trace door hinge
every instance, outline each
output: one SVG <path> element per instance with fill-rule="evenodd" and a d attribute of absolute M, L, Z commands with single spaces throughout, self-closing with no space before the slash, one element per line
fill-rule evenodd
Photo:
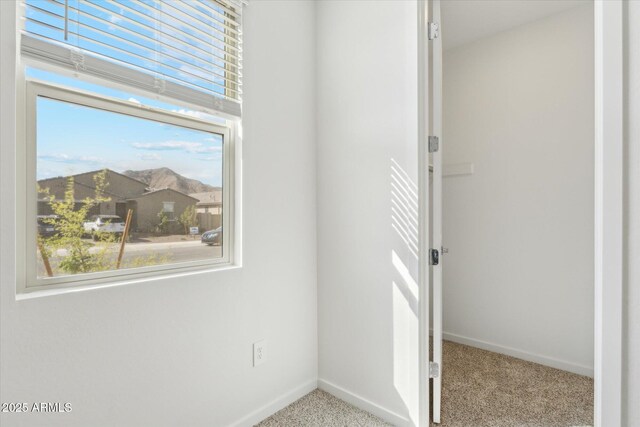
<path fill-rule="evenodd" d="M 429 362 L 429 378 L 438 378 L 440 375 L 440 368 L 438 363 L 434 362 Z"/>
<path fill-rule="evenodd" d="M 436 39 L 439 35 L 439 24 L 435 22 L 429 22 L 428 25 L 428 40 L 432 40 Z"/>
<path fill-rule="evenodd" d="M 428 139 L 428 149 L 429 153 L 433 153 L 438 151 L 439 149 L 439 138 L 436 136 L 429 136 Z"/>
<path fill-rule="evenodd" d="M 430 265 L 435 266 L 437 266 L 439 263 L 439 251 L 436 249 L 430 249 Z"/>

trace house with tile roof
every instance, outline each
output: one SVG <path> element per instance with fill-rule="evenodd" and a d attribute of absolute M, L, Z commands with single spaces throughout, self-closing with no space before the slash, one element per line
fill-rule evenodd
<path fill-rule="evenodd" d="M 155 230 L 159 222 L 159 213 L 164 211 L 171 222 L 176 224 L 170 228 L 178 232 L 180 228 L 177 223 L 179 216 L 188 207 L 199 203 L 199 199 L 169 188 L 151 189 L 145 183 L 107 168 L 105 181 L 108 183 L 103 194 L 110 199 L 92 208 L 88 215 L 117 215 L 125 219 L 130 208 L 133 212 L 132 223 L 132 231 L 151 232 Z M 39 180 L 38 184 L 41 189 L 48 189 L 48 194 L 54 196 L 57 200 L 63 199 L 69 178 L 73 178 L 74 184 L 74 195 L 76 204 L 82 204 L 84 199 L 95 196 L 96 186 L 93 178 L 100 170 L 78 174 Z M 49 201 L 43 193 L 39 193 L 38 206 L 38 215 L 49 215 L 53 213 L 50 206 Z"/>

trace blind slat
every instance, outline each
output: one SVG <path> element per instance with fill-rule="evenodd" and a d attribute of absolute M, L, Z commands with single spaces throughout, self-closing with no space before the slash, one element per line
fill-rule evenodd
<path fill-rule="evenodd" d="M 190 76 L 190 79 L 185 81 L 204 90 L 209 90 L 206 85 L 208 83 L 220 89 L 221 92 L 213 90 L 218 93 L 224 93 L 225 87 L 224 82 L 218 84 L 215 79 L 207 81 L 202 76 L 189 71 L 186 65 L 180 68 L 170 65 L 165 61 L 158 60 L 140 55 L 136 53 L 111 45 L 105 42 L 94 39 L 87 38 L 80 36 L 81 40 L 88 43 L 92 43 L 106 48 L 124 55 L 128 55 L 139 60 L 143 63 L 148 62 L 149 66 L 134 64 L 141 68 L 145 69 L 152 73 L 158 73 L 163 74 L 168 77 L 174 78 L 180 80 L 173 74 L 167 74 L 167 71 L 173 70 L 178 74 L 182 73 Z M 104 56 L 116 61 L 118 60 L 118 56 L 104 52 L 97 52 Z M 237 92 L 229 88 L 225 88 L 230 91 Z M 167 59 L 165 55 L 164 59 Z M 162 72 L 163 68 L 165 72 Z"/>
<path fill-rule="evenodd" d="M 55 12 L 47 10 L 38 6 L 32 4 L 31 8 L 39 13 L 41 13 L 45 15 L 53 18 L 65 20 L 64 14 L 60 15 L 55 13 Z"/>
<path fill-rule="evenodd" d="M 241 116 L 241 108 L 237 100 L 218 94 L 214 96 L 197 88 L 186 82 L 177 82 L 170 78 L 159 80 L 156 76 L 130 64 L 124 64 L 120 61 L 113 61 L 99 55 L 82 56 L 76 48 L 64 43 L 23 33 L 21 38 L 22 54 L 33 59 L 122 84 L 149 92 L 153 92 L 192 104 L 234 116 Z"/>
<path fill-rule="evenodd" d="M 30 22 L 38 25 L 46 27 L 49 29 L 54 30 L 57 32 L 63 33 L 64 29 L 48 23 L 35 19 L 31 19 Z"/>
<path fill-rule="evenodd" d="M 234 18 L 236 22 L 239 22 L 241 17 L 237 12 L 237 9 L 241 9 L 242 5 L 246 5 L 248 1 L 227 1 L 226 4 L 213 0 L 214 1 L 209 0 L 203 1 L 199 0 L 199 2 L 204 4 L 205 6 L 209 5 L 209 6 L 217 4 L 219 6 L 224 10 L 224 12 L 228 14 Z"/>
<path fill-rule="evenodd" d="M 189 2 L 185 2 L 180 5 L 184 7 L 184 10 L 188 10 L 202 18 L 206 20 L 204 21 L 198 20 L 206 25 L 214 24 L 221 25 L 225 27 L 225 34 L 227 31 L 237 37 L 238 32 L 237 28 L 235 28 L 228 22 L 234 22 L 229 20 L 229 17 L 222 15 L 217 12 L 213 12 L 222 18 L 222 21 L 216 19 L 212 17 L 207 15 L 195 7 Z M 180 9 L 173 7 L 171 3 L 166 3 L 166 5 L 170 7 L 174 10 L 180 11 Z"/>
<path fill-rule="evenodd" d="M 189 40 L 182 40 L 168 32 L 161 30 L 162 37 L 173 40 L 181 45 L 183 54 L 191 55 L 186 49 L 194 49 L 204 55 L 212 55 L 212 54 L 196 44 L 189 42 L 203 43 L 207 43 L 206 41 L 189 37 Z M 130 32 L 135 36 L 144 38 L 156 42 L 176 50 L 178 47 L 170 45 L 136 31 L 127 28 L 117 22 L 113 22 L 108 19 L 99 17 L 95 14 L 84 13 L 90 15 L 92 19 L 99 20 L 124 31 Z M 153 32 L 157 30 L 144 23 L 135 20 L 124 15 L 120 15 L 120 19 L 131 24 Z M 223 59 L 225 55 L 232 55 L 235 60 L 239 57 L 237 55 L 228 53 L 221 47 L 211 44 L 216 51 L 213 55 L 218 58 Z M 111 13 L 111 11 L 97 4 L 91 3 L 87 3 L 92 9 L 106 13 Z M 179 33 L 180 29 L 167 25 L 173 29 L 175 33 Z M 192 55 L 200 60 L 203 60 L 203 58 Z M 186 39 L 187 36 L 181 35 Z M 132 9 L 132 13 L 136 13 Z M 222 42 L 220 44 L 225 45 Z"/>
<path fill-rule="evenodd" d="M 228 48 L 238 52 L 238 49 L 232 46 L 220 39 L 214 37 L 203 30 L 193 26 L 187 21 L 183 21 L 172 15 L 165 15 L 165 18 L 186 26 L 191 30 L 196 32 L 199 34 L 212 40 L 212 42 L 198 38 L 199 41 L 203 43 L 210 43 L 214 42 L 222 45 L 226 48 Z M 106 3 L 117 5 L 130 12 L 144 19 L 151 19 L 151 18 L 139 11 L 125 5 L 122 5 L 112 0 L 110 0 Z M 189 18 L 189 15 L 179 9 L 175 8 L 169 3 L 167 3 L 168 7 L 172 8 L 177 15 Z M 179 33 L 186 34 L 184 31 L 177 27 L 161 22 L 159 26 L 167 25 L 175 29 Z M 227 37 L 224 33 L 216 29 L 210 29 L 217 33 L 222 37 Z M 193 36 L 186 35 L 192 38 Z"/>
<path fill-rule="evenodd" d="M 178 2 L 167 0 L 23 0 L 25 22 L 21 45 L 23 55 L 42 61 L 93 75 L 122 84 L 171 97 L 236 116 L 240 116 L 241 86 L 241 22 L 242 2 L 238 0 L 185 0 Z"/>
<path fill-rule="evenodd" d="M 223 78 L 225 77 L 225 72 L 237 77 L 238 75 L 228 69 L 228 66 L 235 66 L 235 63 L 226 60 L 217 56 L 209 57 L 213 59 L 206 60 L 196 56 L 185 50 L 180 50 L 177 48 L 166 44 L 139 33 L 111 23 L 110 21 L 92 16 L 89 19 L 100 22 L 108 26 L 118 27 L 117 29 L 126 33 L 132 36 L 144 39 L 151 43 L 159 43 L 163 48 L 157 55 L 170 58 L 177 61 L 186 61 L 180 55 L 186 56 L 203 65 L 194 64 L 193 62 L 184 62 L 189 66 L 196 68 L 205 73 L 212 73 Z M 119 43 L 130 46 L 133 49 L 145 50 L 150 48 L 134 40 L 117 35 L 115 32 L 108 32 L 93 25 L 91 26 L 80 23 L 80 31 L 70 30 L 70 33 L 76 35 L 84 40 L 94 40 L 82 31 L 83 27 L 89 32 L 92 31 L 100 33 L 104 38 L 103 43 L 118 49 L 113 43 L 107 43 L 110 39 L 114 39 Z M 174 54 L 167 53 L 166 49 L 171 50 Z M 212 67 L 212 69 L 203 68 L 207 66 Z"/>

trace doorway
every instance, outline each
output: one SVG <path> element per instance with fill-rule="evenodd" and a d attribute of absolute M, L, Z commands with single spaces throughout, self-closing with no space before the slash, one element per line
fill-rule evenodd
<path fill-rule="evenodd" d="M 447 371 L 456 374 L 455 367 L 477 374 L 483 369 L 447 365 L 447 351 L 459 354 L 448 364 L 477 363 L 479 358 L 496 364 L 495 378 L 481 375 L 474 380 L 493 384 L 495 393 L 507 393 L 496 379 L 508 376 L 506 366 L 518 366 L 512 376 L 526 376 L 527 367 L 542 369 L 549 401 L 545 405 L 543 393 L 533 391 L 522 403 L 536 402 L 541 409 L 551 404 L 559 389 L 553 390 L 554 376 L 575 386 L 564 405 L 576 409 L 567 419 L 537 419 L 545 425 L 593 424 L 594 322 L 594 139 L 594 4 L 582 2 L 521 2 L 443 2 L 440 32 L 442 42 L 443 92 L 442 147 L 443 243 L 450 251 L 443 257 L 442 334 L 446 341 L 442 366 L 443 400 L 447 399 Z M 504 403 L 495 408 L 507 415 L 526 414 L 526 406 L 507 408 Z M 438 422 L 438 391 L 433 380 L 433 420 Z M 432 305 L 434 341 L 437 333 L 437 306 Z M 478 351 L 483 352 L 465 362 L 462 356 Z M 448 422 L 443 410 L 443 425 L 463 425 Z M 466 375 L 459 384 L 449 384 L 449 388 L 462 387 Z M 432 290 L 437 291 L 437 279 L 432 277 Z M 516 389 L 533 385 L 528 380 Z M 439 304 L 436 294 L 430 301 Z"/>

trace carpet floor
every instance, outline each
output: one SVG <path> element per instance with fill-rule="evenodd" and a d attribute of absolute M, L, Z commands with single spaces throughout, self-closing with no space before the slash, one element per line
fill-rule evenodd
<path fill-rule="evenodd" d="M 391 425 L 369 413 L 353 406 L 321 390 L 317 389 L 258 424 L 258 427 L 339 427 L 386 427 Z"/>
<path fill-rule="evenodd" d="M 442 427 L 465 427 L 469 426 L 496 427 L 553 427 L 584 426 L 593 425 L 593 379 L 515 358 L 451 342 L 445 341 L 443 349 L 443 364 Z"/>
<path fill-rule="evenodd" d="M 443 351 L 443 386 L 441 427 L 568 427 L 593 425 L 593 379 L 503 355 L 451 342 L 445 341 Z M 315 390 L 257 425 L 263 427 L 285 426 L 300 427 L 364 426 L 368 427 L 391 426 L 388 423 L 321 390 Z"/>

